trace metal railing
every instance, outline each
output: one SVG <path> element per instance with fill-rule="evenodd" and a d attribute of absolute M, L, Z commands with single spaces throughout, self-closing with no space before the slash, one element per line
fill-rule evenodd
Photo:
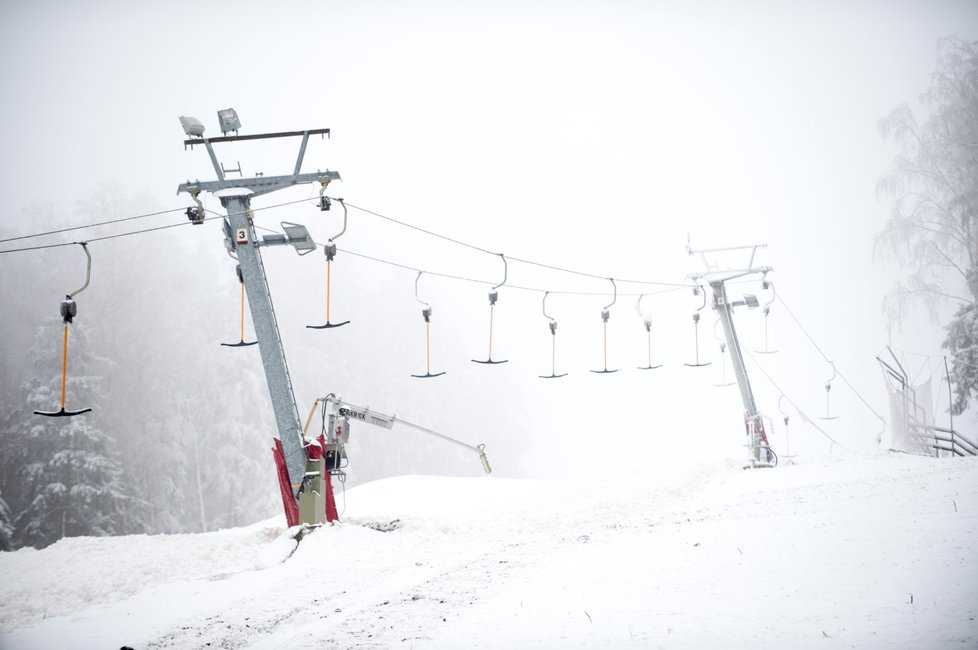
<path fill-rule="evenodd" d="M 951 429 L 927 425 L 912 425 L 910 434 L 912 439 L 923 446 L 934 450 L 936 456 L 939 456 L 941 451 L 947 452 L 957 456 L 978 456 L 978 446 L 973 441 Z"/>

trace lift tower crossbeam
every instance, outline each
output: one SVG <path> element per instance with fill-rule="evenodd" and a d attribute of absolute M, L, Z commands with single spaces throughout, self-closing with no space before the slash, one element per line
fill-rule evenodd
<path fill-rule="evenodd" d="M 202 191 L 213 192 L 234 189 L 247 190 L 240 195 L 222 196 L 220 200 L 227 213 L 225 232 L 228 251 L 236 256 L 242 273 L 280 440 L 282 444 L 292 497 L 296 498 L 305 474 L 306 453 L 303 442 L 303 432 L 260 251 L 261 246 L 291 244 L 301 253 L 314 245 L 303 227 L 298 226 L 298 231 L 306 234 L 266 237 L 261 240 L 256 235 L 250 201 L 252 197 L 298 185 L 319 182 L 323 184 L 340 179 L 340 175 L 333 171 L 299 174 L 309 134 L 328 134 L 328 128 L 318 130 L 228 137 L 211 139 L 203 138 L 187 140 L 184 145 L 203 144 L 207 149 L 217 176 L 217 181 L 185 183 L 179 184 L 178 193 L 189 192 L 194 198 Z M 303 136 L 293 175 L 246 178 L 227 180 L 210 143 L 283 137 Z"/>

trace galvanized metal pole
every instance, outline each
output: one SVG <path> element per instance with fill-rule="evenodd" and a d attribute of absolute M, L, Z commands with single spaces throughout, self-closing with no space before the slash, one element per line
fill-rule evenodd
<path fill-rule="evenodd" d="M 745 410 L 750 418 L 756 418 L 758 412 L 745 366 L 741 348 L 732 317 L 732 308 L 728 300 L 724 280 L 710 282 L 714 297 L 714 307 L 719 316 L 723 331 Z"/>
<path fill-rule="evenodd" d="M 294 494 L 304 475 L 305 455 L 302 445 L 302 430 L 279 331 L 253 224 L 249 216 L 249 198 L 245 196 L 222 197 L 235 240 L 235 249 L 241 269 L 276 422 L 277 427 L 284 451 L 290 480 Z"/>

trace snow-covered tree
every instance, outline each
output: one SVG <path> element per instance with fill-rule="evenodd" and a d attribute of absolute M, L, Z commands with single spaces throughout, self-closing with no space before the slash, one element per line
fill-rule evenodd
<path fill-rule="evenodd" d="M 93 407 L 93 412 L 73 417 L 45 417 L 33 414 L 34 410 L 57 411 L 60 401 L 61 365 L 58 350 L 62 329 L 62 321 L 52 318 L 40 326 L 35 344 L 28 353 L 28 363 L 34 373 L 23 386 L 20 407 L 8 418 L 3 435 L 5 449 L 15 449 L 16 464 L 5 463 L 5 488 L 13 489 L 15 540 L 17 544 L 43 548 L 63 537 L 88 535 L 101 536 L 124 532 L 124 507 L 127 499 L 120 484 L 121 466 L 107 450 L 108 437 L 99 426 L 102 393 L 99 373 L 106 363 L 87 350 L 84 325 L 77 321 L 71 326 L 71 343 L 69 347 L 68 408 Z"/>
<path fill-rule="evenodd" d="M 7 551 L 12 549 L 12 541 L 14 530 L 13 528 L 12 515 L 8 506 L 0 492 L 0 551 Z"/>
<path fill-rule="evenodd" d="M 944 346 L 951 352 L 953 361 L 952 379 L 955 383 L 955 414 L 965 410 L 978 389 L 978 328 L 975 321 L 975 305 L 978 300 L 978 45 L 952 36 L 939 40 L 937 66 L 922 100 L 931 113 L 921 124 L 907 105 L 900 105 L 879 123 L 883 136 L 895 142 L 900 148 L 889 173 L 880 181 L 880 190 L 893 199 L 891 215 L 884 229 L 877 235 L 877 250 L 894 256 L 910 270 L 906 284 L 900 283 L 884 302 L 889 316 L 897 322 L 912 304 L 924 304 L 935 315 L 937 306 L 949 300 L 961 305 L 948 326 Z"/>

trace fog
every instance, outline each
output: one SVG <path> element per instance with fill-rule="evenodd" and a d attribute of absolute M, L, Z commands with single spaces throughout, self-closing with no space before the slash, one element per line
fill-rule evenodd
<path fill-rule="evenodd" d="M 735 316 L 759 408 L 774 421 L 773 443 L 785 452 L 784 414 L 790 417 L 791 453 L 822 455 L 885 449 L 886 391 L 875 358 L 884 348 L 940 356 L 943 330 L 923 314 L 909 314 L 900 329 L 884 321 L 880 304 L 900 269 L 873 260 L 873 239 L 890 211 L 875 189 L 896 151 L 881 139 L 875 123 L 902 101 L 919 111 L 941 35 L 977 38 L 978 8 L 973 2 L 681 3 L 498 3 L 481 7 L 444 2 L 134 3 L 10 2 L 0 8 L 0 46 L 3 88 L 0 239 L 192 205 L 175 191 L 180 182 L 215 178 L 205 150 L 184 148 L 178 115 L 196 115 L 217 136 L 216 110 L 234 106 L 247 134 L 330 127 L 330 138 L 311 140 L 302 171 L 333 169 L 343 176 L 327 192 L 354 205 L 332 269 L 332 319 L 352 323 L 330 331 L 306 329 L 323 320 L 325 263 L 321 252 L 301 257 L 285 247 L 262 251 L 302 417 L 317 397 L 331 393 L 476 444 L 484 443 L 497 475 L 550 476 L 670 463 L 685 456 L 743 457 L 743 409 L 736 386 L 718 387 L 724 370 L 713 311 L 703 309 L 698 352 L 711 366 L 687 368 L 695 354 L 692 314 L 703 302 L 682 285 L 704 265 L 685 249 L 766 244 L 754 261 L 770 267 L 779 300 L 771 304 L 767 356 L 762 313 L 739 308 Z M 92 243 L 93 285 L 79 297 L 80 319 L 118 386 L 101 401 L 120 450 L 135 454 L 125 437 L 216 437 L 247 429 L 247 449 L 262 455 L 275 434 L 257 348 L 220 348 L 238 337 L 238 286 L 217 219 L 204 224 Z M 19 388 L 32 373 L 23 353 L 65 293 L 84 276 L 84 256 L 76 246 L 1 254 L 4 412 L 18 414 Z M 405 473 L 479 474 L 477 458 L 412 433 L 356 426 L 351 444 L 351 482 Z M 254 199 L 257 225 L 277 230 L 281 221 L 304 223 L 320 244 L 341 230 L 342 210 L 318 211 L 317 187 L 305 186 Z M 298 140 L 214 145 L 221 162 L 249 176 L 291 173 Z M 182 222 L 178 212 L 134 222 L 2 244 L 5 249 L 70 241 Z M 392 223 L 365 209 L 507 257 L 507 276 L 494 311 L 492 354 L 501 366 L 474 365 L 488 354 L 488 290 L 503 279 L 502 258 Z M 268 482 L 254 518 L 277 508 L 271 459 L 261 456 L 245 479 Z M 432 306 L 431 367 L 443 377 L 425 380 L 425 331 L 414 289 L 418 269 L 420 298 Z M 569 376 L 548 381 L 552 340 L 541 304 L 546 290 L 548 313 L 559 321 L 556 370 Z M 601 310 L 612 301 L 610 281 L 619 279 L 608 325 L 608 364 L 617 374 L 592 374 L 604 364 Z M 164 428 L 158 418 L 181 404 L 191 411 L 180 431 Z M 654 370 L 645 371 L 648 339 L 635 305 L 651 316 Z M 909 356 L 910 374 L 922 378 L 937 371 L 922 357 Z M 768 298 L 755 275 L 729 290 Z M 834 380 L 827 422 L 824 384 L 833 373 L 825 354 L 844 377 Z M 750 251 L 716 260 L 723 266 L 746 266 Z M 590 275 L 571 274 L 520 262 L 514 257 Z M 204 196 L 206 208 L 223 213 L 217 198 Z"/>

